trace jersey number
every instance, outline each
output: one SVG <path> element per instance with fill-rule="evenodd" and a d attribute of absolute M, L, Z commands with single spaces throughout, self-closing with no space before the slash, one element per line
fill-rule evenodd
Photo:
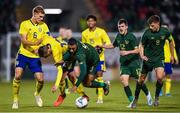
<path fill-rule="evenodd" d="M 37 38 L 37 33 L 35 31 L 33 34 L 33 38 Z"/>

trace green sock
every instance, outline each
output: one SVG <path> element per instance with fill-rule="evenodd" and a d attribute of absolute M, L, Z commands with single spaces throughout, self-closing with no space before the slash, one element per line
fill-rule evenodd
<path fill-rule="evenodd" d="M 125 86 L 127 87 L 124 87 L 124 92 L 125 90 L 126 95 L 128 98 L 128 99 L 130 102 L 133 101 L 133 98 L 131 90 L 129 86 Z"/>
<path fill-rule="evenodd" d="M 44 81 L 37 81 L 36 84 L 36 90 L 35 95 L 39 95 L 39 94 L 43 87 L 44 83 Z"/>
<path fill-rule="evenodd" d="M 155 97 L 159 97 L 159 94 L 163 85 L 163 82 L 161 80 L 157 80 L 156 87 Z"/>
<path fill-rule="evenodd" d="M 95 81 L 90 82 L 92 83 L 90 87 L 98 88 L 101 87 L 105 87 L 107 85 L 103 82 L 99 82 L 94 80 Z"/>
<path fill-rule="evenodd" d="M 141 92 L 142 84 L 138 82 L 136 84 L 135 97 L 136 100 L 139 98 L 140 90 Z"/>
<path fill-rule="evenodd" d="M 147 87 L 146 84 L 142 84 L 142 89 L 146 96 L 147 96 L 149 92 Z"/>

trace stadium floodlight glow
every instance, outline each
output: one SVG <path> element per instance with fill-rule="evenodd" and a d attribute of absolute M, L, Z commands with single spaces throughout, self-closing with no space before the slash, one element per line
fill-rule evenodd
<path fill-rule="evenodd" d="M 44 9 L 46 15 L 47 14 L 61 14 L 62 12 L 62 10 L 60 9 Z"/>

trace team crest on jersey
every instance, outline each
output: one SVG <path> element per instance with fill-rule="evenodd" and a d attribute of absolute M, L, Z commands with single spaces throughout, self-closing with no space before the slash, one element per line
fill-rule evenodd
<path fill-rule="evenodd" d="M 125 44 L 129 44 L 129 41 L 125 40 Z"/>
<path fill-rule="evenodd" d="M 155 37 L 151 37 L 152 40 L 156 38 Z"/>
<path fill-rule="evenodd" d="M 98 37 L 98 33 L 95 33 L 95 37 Z"/>
<path fill-rule="evenodd" d="M 161 36 L 161 39 L 164 40 L 165 38 L 165 36 Z"/>
<path fill-rule="evenodd" d="M 42 28 L 40 27 L 38 29 L 40 33 L 42 30 Z"/>

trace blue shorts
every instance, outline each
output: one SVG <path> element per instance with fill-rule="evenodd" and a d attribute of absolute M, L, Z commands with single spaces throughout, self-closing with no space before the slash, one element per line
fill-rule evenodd
<path fill-rule="evenodd" d="M 27 65 L 29 69 L 34 73 L 38 72 L 42 72 L 42 66 L 41 68 L 42 65 L 40 59 L 41 58 L 30 58 L 25 56 L 21 54 L 18 54 L 16 58 L 16 67 L 20 67 L 24 69 L 25 69 Z"/>
<path fill-rule="evenodd" d="M 170 63 L 164 63 L 165 65 L 164 69 L 165 73 L 166 74 L 171 75 L 172 73 L 172 64 Z"/>
<path fill-rule="evenodd" d="M 105 71 L 104 68 L 104 61 L 100 61 L 97 66 L 96 69 L 96 71 Z"/>

